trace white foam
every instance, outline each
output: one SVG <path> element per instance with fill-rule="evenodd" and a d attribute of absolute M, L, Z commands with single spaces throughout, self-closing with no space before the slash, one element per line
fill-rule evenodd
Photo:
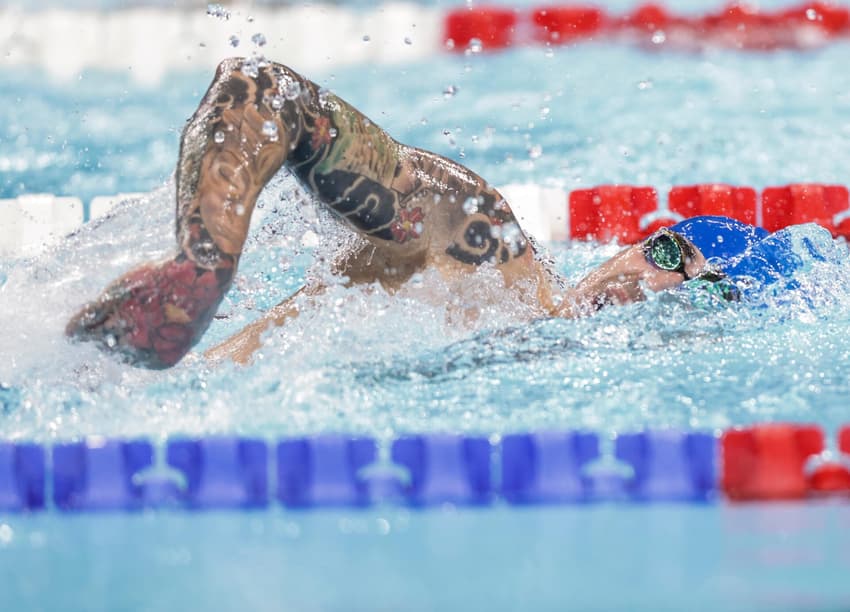
<path fill-rule="evenodd" d="M 79 199 L 71 197 L 59 197 L 49 194 L 31 194 L 12 199 L 0 200 L 0 255 L 23 255 L 36 253 L 81 226 L 83 221 L 83 204 Z"/>

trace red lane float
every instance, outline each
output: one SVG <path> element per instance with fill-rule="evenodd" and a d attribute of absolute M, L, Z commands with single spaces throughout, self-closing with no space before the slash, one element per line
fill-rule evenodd
<path fill-rule="evenodd" d="M 571 6 L 551 6 L 537 9 L 533 11 L 531 20 L 534 25 L 535 38 L 540 41 L 558 44 L 565 44 L 581 38 L 588 38 L 601 31 L 604 25 L 605 15 L 600 9 L 593 7 Z"/>
<path fill-rule="evenodd" d="M 653 187 L 605 186 L 573 191 L 569 196 L 570 239 L 605 241 L 616 239 L 624 243 L 635 242 L 650 234 L 659 227 L 673 224 L 676 219 L 704 215 L 722 215 L 755 225 L 761 208 L 761 225 L 772 232 L 794 224 L 814 222 L 830 230 L 834 237 L 842 236 L 850 240 L 850 196 L 846 187 L 838 185 L 798 184 L 764 188 L 760 200 L 754 188 L 719 184 L 702 184 L 687 186 L 673 186 L 669 192 L 667 211 L 657 208 L 657 192 Z"/>
<path fill-rule="evenodd" d="M 517 11 L 509 8 L 480 6 L 454 10 L 449 13 L 446 18 L 444 39 L 446 46 L 457 51 L 462 52 L 470 47 L 471 43 L 475 40 L 479 41 L 483 50 L 502 49 L 513 44 L 515 31 L 519 17 Z"/>
<path fill-rule="evenodd" d="M 850 471 L 845 465 L 837 463 L 832 462 L 819 465 L 808 478 L 808 484 L 810 492 L 815 495 L 822 496 L 844 493 L 850 493 Z"/>
<path fill-rule="evenodd" d="M 701 215 L 718 215 L 731 217 L 750 224 L 755 224 L 757 217 L 757 197 L 754 189 L 747 187 L 738 187 L 722 184 L 706 184 L 702 185 L 673 187 L 669 193 L 668 208 L 686 218 Z"/>
<path fill-rule="evenodd" d="M 796 184 L 783 187 L 769 187 L 762 192 L 762 212 L 763 226 L 769 231 L 774 231 L 790 225 L 808 222 L 815 222 L 830 230 L 835 235 L 850 235 L 850 219 L 846 220 L 837 227 L 834 222 L 835 216 L 848 210 L 848 190 L 845 186 L 809 184 Z"/>
<path fill-rule="evenodd" d="M 773 11 L 765 11 L 746 4 L 732 3 L 717 11 L 700 16 L 676 15 L 654 2 L 640 5 L 630 13 L 622 16 L 611 15 L 596 6 L 580 4 L 546 5 L 520 11 L 494 6 L 473 7 L 451 11 L 445 19 L 445 41 L 448 47 L 461 52 L 474 40 L 481 41 L 482 49 L 502 49 L 511 45 L 538 42 L 549 44 L 566 44 L 581 39 L 604 37 L 622 37 L 650 43 L 655 47 L 667 45 L 695 48 L 710 46 L 755 50 L 770 50 L 782 48 L 807 48 L 821 45 L 830 40 L 850 34 L 850 10 L 842 6 L 819 2 L 809 2 L 794 7 Z M 530 32 L 529 36 L 517 38 L 517 32 Z"/>
<path fill-rule="evenodd" d="M 570 237 L 573 239 L 607 241 L 617 240 L 623 243 L 634 243 L 651 233 L 641 228 L 640 223 L 643 217 L 657 210 L 658 199 L 656 190 L 651 187 L 637 187 L 618 185 L 608 185 L 588 189 L 574 190 L 569 196 Z"/>
<path fill-rule="evenodd" d="M 824 449 L 824 433 L 816 426 L 781 424 L 770 424 L 726 431 L 721 440 L 722 467 L 721 486 L 729 499 L 737 501 L 761 500 L 798 499 L 805 498 L 809 491 L 809 483 L 804 472 L 805 464 L 810 457 L 821 453 Z"/>
<path fill-rule="evenodd" d="M 809 477 L 809 487 L 814 494 L 819 495 L 850 494 L 850 457 L 846 456 L 850 454 L 850 425 L 839 431 L 838 438 L 838 447 L 840 452 L 844 454 L 844 461 L 829 462 L 816 467 Z"/>

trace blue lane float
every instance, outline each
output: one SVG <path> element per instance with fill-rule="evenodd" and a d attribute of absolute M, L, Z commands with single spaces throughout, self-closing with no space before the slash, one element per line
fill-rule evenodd
<path fill-rule="evenodd" d="M 528 434 L 505 435 L 501 444 L 501 493 L 509 503 L 546 503 L 587 501 L 591 497 L 593 484 L 584 469 L 590 462 L 600 457 L 599 440 L 597 434 L 574 432 L 544 432 Z"/>
<path fill-rule="evenodd" d="M 465 504 L 486 504 L 492 500 L 491 475 L 491 446 L 487 438 L 479 437 L 468 437 L 448 434 L 444 435 L 421 435 L 397 439 L 392 443 L 391 456 L 393 463 L 406 469 L 409 476 L 408 482 L 400 488 L 405 501 L 414 505 L 424 505 L 444 503 Z"/>
<path fill-rule="evenodd" d="M 639 501 L 667 500 L 674 501 L 705 501 L 714 495 L 717 488 L 716 454 L 717 450 L 717 440 L 713 435 L 702 433 L 691 433 L 672 430 L 660 430 L 618 436 L 615 442 L 615 455 L 617 459 L 626 463 L 633 469 L 634 476 L 624 483 L 626 493 L 633 499 Z"/>
<path fill-rule="evenodd" d="M 261 439 L 219 436 L 199 439 L 172 439 L 160 448 L 145 440 L 110 440 L 93 437 L 80 442 L 57 444 L 51 449 L 34 444 L 0 443 L 0 511 L 32 511 L 49 507 L 50 500 L 61 511 L 126 510 L 165 507 L 195 509 L 234 508 L 263 508 L 276 501 L 287 508 L 360 507 L 386 502 L 423 506 L 443 504 L 478 505 L 503 501 L 511 504 L 582 503 L 601 501 L 712 501 L 718 494 L 718 439 L 715 434 L 669 430 L 618 435 L 611 450 L 603 454 L 598 434 L 579 432 L 544 432 L 506 435 L 492 443 L 487 437 L 450 434 L 409 435 L 380 445 L 374 438 L 327 435 L 279 440 L 273 444 Z M 49 481 L 52 495 L 45 495 Z"/>
<path fill-rule="evenodd" d="M 276 449 L 277 469 L 277 499 L 286 506 L 301 507 L 324 505 L 363 506 L 371 503 L 372 497 L 369 483 L 361 474 L 361 470 L 377 460 L 377 442 L 369 438 L 351 438 L 335 435 L 323 435 L 318 437 L 287 440 L 279 442 Z"/>
<path fill-rule="evenodd" d="M 264 441 L 256 439 L 242 439 L 231 437 L 215 437 L 198 440 L 178 440 L 168 442 L 166 457 L 168 465 L 186 475 L 185 485 L 177 492 L 177 500 L 192 508 L 256 508 L 266 506 L 269 500 L 268 489 L 268 450 Z"/>
<path fill-rule="evenodd" d="M 91 439 L 84 442 L 54 445 L 52 457 L 53 475 L 53 497 L 55 505 L 62 510 L 139 509 L 145 505 L 145 487 L 134 479 L 134 475 L 153 465 L 153 447 L 150 442 Z"/>
<path fill-rule="evenodd" d="M 0 511 L 14 511 L 37 510 L 45 508 L 45 465 L 44 448 L 34 444 L 22 444 L 0 443 Z"/>

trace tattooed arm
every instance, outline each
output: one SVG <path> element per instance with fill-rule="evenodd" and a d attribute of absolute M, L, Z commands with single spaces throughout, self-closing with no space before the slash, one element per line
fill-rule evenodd
<path fill-rule="evenodd" d="M 163 262 L 146 264 L 113 282 L 97 300 L 84 307 L 67 325 L 68 336 L 99 342 L 104 348 L 124 352 L 132 362 L 150 367 L 168 367 L 179 361 L 201 337 L 233 279 L 258 193 L 284 163 L 326 206 L 371 244 L 338 270 L 354 283 L 379 281 L 391 289 L 402 285 L 414 272 L 433 265 L 446 275 L 464 274 L 487 262 L 498 267 L 509 284 L 528 279 L 536 280 L 537 294 L 529 297 L 551 312 L 551 303 L 538 261 L 504 199 L 469 169 L 435 154 L 399 144 L 353 107 L 280 64 L 261 65 L 233 58 L 222 63 L 200 106 L 183 131 L 177 174 L 177 255 Z M 234 341 L 244 353 L 254 349 L 265 326 L 297 315 L 288 300 Z"/>
<path fill-rule="evenodd" d="M 70 337 L 98 342 L 106 349 L 120 351 L 132 362 L 154 368 L 169 367 L 181 359 L 203 334 L 232 281 L 249 225 L 251 212 L 259 192 L 285 159 L 290 143 L 282 123 L 286 118 L 284 113 L 275 112 L 264 99 L 272 85 L 269 78 L 243 79 L 226 78 L 234 69 L 233 61 L 221 65 L 212 84 L 200 106 L 184 129 L 177 172 L 177 254 L 164 262 L 145 264 L 114 281 L 97 300 L 85 306 L 68 323 L 66 332 Z"/>

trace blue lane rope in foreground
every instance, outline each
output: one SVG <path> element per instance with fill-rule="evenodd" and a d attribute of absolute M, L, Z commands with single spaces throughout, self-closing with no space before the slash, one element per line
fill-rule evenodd
<path fill-rule="evenodd" d="M 263 508 L 276 503 L 292 508 L 339 506 L 356 507 L 388 502 L 420 506 L 440 504 L 485 505 L 502 500 L 510 504 L 577 503 L 596 501 L 710 501 L 719 495 L 717 472 L 719 439 L 715 434 L 663 430 L 621 435 L 614 442 L 614 458 L 603 459 L 599 436 L 593 433 L 553 432 L 506 435 L 492 443 L 487 437 L 443 434 L 406 436 L 392 441 L 383 460 L 377 439 L 336 435 L 283 439 L 271 445 L 261 439 L 226 437 L 169 440 L 161 450 L 149 441 L 90 438 L 85 441 L 48 446 L 0 442 L 0 511 L 36 511 L 54 507 L 60 511 L 131 510 L 160 507 L 194 509 L 233 508 Z"/>

